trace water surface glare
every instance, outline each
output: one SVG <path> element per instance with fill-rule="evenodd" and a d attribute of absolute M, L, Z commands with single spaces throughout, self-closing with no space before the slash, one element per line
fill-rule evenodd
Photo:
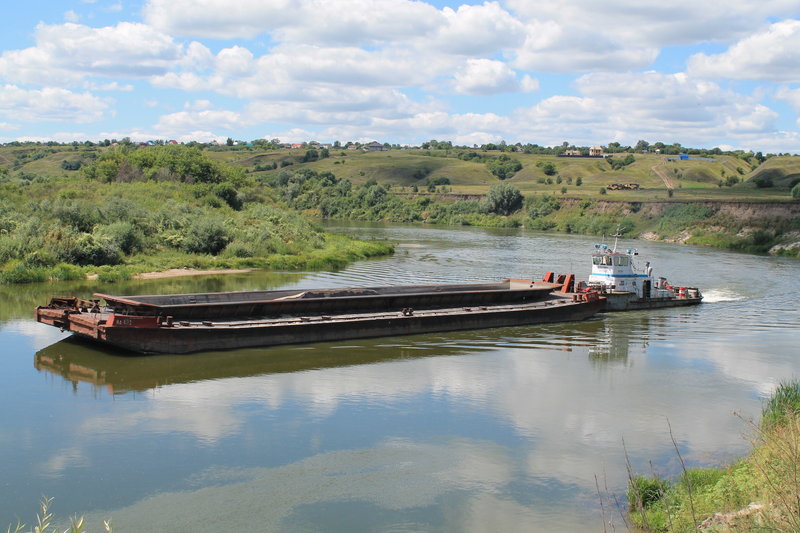
<path fill-rule="evenodd" d="M 636 470 L 675 473 L 680 469 L 669 435 L 669 422 L 684 458 L 693 466 L 730 461 L 747 450 L 746 424 L 732 413 L 757 418 L 762 400 L 779 381 L 800 376 L 800 312 L 797 305 L 800 261 L 626 240 L 672 282 L 701 286 L 707 298 L 702 306 L 610 315 L 584 322 L 241 350 L 180 356 L 126 357 L 115 351 L 76 341 L 31 319 L 33 307 L 56 294 L 191 292 L 304 287 L 311 288 L 423 283 L 495 281 L 506 277 L 537 278 L 548 270 L 588 277 L 593 238 L 517 231 L 369 225 L 332 227 L 360 237 L 388 239 L 398 244 L 394 257 L 356 263 L 339 272 L 265 273 L 104 284 L 79 283 L 0 287 L 0 350 L 6 381 L 0 392 L 0 449 L 1 457 L 0 528 L 19 519 L 31 524 L 40 495 L 53 496 L 56 515 L 87 514 L 92 529 L 111 516 L 117 531 L 487 531 L 603 531 L 595 480 L 617 495 L 624 492 L 626 477 L 622 438 Z M 606 510 L 617 529 L 624 529 L 620 516 Z"/>

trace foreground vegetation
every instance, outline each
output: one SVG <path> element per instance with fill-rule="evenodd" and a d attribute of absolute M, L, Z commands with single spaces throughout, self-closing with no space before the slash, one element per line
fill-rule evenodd
<path fill-rule="evenodd" d="M 759 425 L 751 424 L 754 433 L 752 451 L 748 457 L 725 468 L 693 469 L 684 468 L 679 478 L 672 482 L 659 477 L 631 475 L 628 496 L 631 519 L 635 525 L 649 531 L 678 533 L 698 530 L 720 532 L 757 531 L 800 532 L 800 382 L 794 381 L 781 384 L 763 408 L 762 419 Z"/>
<path fill-rule="evenodd" d="M 84 517 L 71 517 L 68 529 L 62 529 L 54 524 L 55 519 L 50 509 L 53 499 L 47 497 L 43 497 L 40 503 L 40 508 L 35 520 L 35 525 L 28 527 L 23 522 L 18 522 L 15 527 L 9 525 L 5 533 L 85 533 L 88 531 Z M 109 533 L 113 533 L 113 528 L 111 520 L 103 520 L 102 527 L 102 531 Z"/>

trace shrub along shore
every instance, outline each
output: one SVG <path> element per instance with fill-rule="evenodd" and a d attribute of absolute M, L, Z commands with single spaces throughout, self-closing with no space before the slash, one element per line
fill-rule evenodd
<path fill-rule="evenodd" d="M 388 254 L 394 250 L 390 243 L 360 241 L 329 233 L 300 214 L 280 207 L 268 190 L 252 181 L 242 170 L 211 161 L 198 150 L 180 146 L 158 147 L 128 153 L 110 152 L 85 169 L 85 175 L 73 175 L 66 178 L 43 178 L 24 183 L 9 181 L 0 184 L 0 282 L 9 283 L 83 279 L 91 275 L 102 281 L 126 280 L 143 273 L 186 268 L 204 270 L 255 269 L 283 270 L 341 268 L 351 261 Z M 145 153 L 151 158 L 144 162 L 132 156 Z"/>
<path fill-rule="evenodd" d="M 723 532 L 776 531 L 800 531 L 800 381 L 782 383 L 764 405 L 760 424 L 750 423 L 752 434 L 752 450 L 747 457 L 724 468 L 684 469 L 678 479 L 671 481 L 659 477 L 631 475 L 628 496 L 630 517 L 633 524 L 647 531 L 676 533 L 696 531 Z"/>

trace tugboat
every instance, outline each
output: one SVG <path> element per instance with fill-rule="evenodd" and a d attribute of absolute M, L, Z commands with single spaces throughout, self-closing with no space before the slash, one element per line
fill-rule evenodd
<path fill-rule="evenodd" d="M 699 288 L 684 286 L 673 286 L 663 277 L 655 278 L 649 260 L 640 267 L 638 257 L 638 250 L 628 248 L 624 251 L 617 251 L 617 233 L 613 249 L 606 244 L 595 244 L 595 251 L 592 255 L 592 269 L 586 285 L 579 284 L 578 289 L 596 291 L 606 297 L 606 311 L 623 311 L 694 305 L 701 303 L 702 297 Z"/>

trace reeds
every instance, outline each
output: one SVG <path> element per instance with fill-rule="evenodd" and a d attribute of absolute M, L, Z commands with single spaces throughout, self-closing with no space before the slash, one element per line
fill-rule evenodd
<path fill-rule="evenodd" d="M 70 526 L 66 529 L 62 529 L 54 523 L 54 514 L 49 510 L 54 498 L 42 497 L 39 511 L 36 516 L 35 520 L 35 524 L 31 529 L 19 521 L 15 527 L 8 526 L 6 533 L 87 533 L 85 517 L 74 516 L 70 518 Z M 103 531 L 107 533 L 113 533 L 113 528 L 111 520 L 109 519 L 102 522 Z"/>

